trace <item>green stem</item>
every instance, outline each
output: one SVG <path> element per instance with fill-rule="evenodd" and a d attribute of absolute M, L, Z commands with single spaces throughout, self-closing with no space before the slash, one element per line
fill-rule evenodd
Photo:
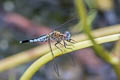
<path fill-rule="evenodd" d="M 116 65 L 112 65 L 116 74 L 118 80 L 120 80 L 120 64 L 114 64 Z"/>
<path fill-rule="evenodd" d="M 44 55 L 44 56 L 41 57 L 30 66 L 25 72 L 20 79 L 21 80 L 30 80 L 31 78 L 35 73 L 36 72 L 45 64 L 49 62 L 53 59 L 53 57 L 50 51 L 49 53 Z M 72 49 L 67 49 L 63 47 L 60 47 L 64 50 L 63 54 L 61 51 L 57 49 L 54 49 L 53 51 L 55 58 L 56 56 L 60 56 L 60 55 L 68 53 L 74 51 L 85 48 L 89 47 L 93 45 L 90 40 L 87 40 L 83 41 L 73 44 L 74 48 Z M 110 42 L 114 41 L 119 40 L 119 38 L 120 34 L 113 34 L 115 35 L 106 36 L 98 38 L 95 39 L 95 40 L 98 44 L 107 43 L 105 42 Z M 112 63 L 117 63 L 117 60 L 115 59 L 111 61 L 115 61 Z"/>
<path fill-rule="evenodd" d="M 93 48 L 96 52 L 96 55 L 100 56 L 101 58 L 113 66 L 115 67 L 113 67 L 117 75 L 117 76 L 119 80 L 120 74 L 120 69 L 117 68 L 119 67 L 115 65 L 119 63 L 118 59 L 117 59 L 114 57 L 110 55 L 111 54 L 106 51 L 99 45 L 97 43 L 92 36 L 91 33 L 90 27 L 87 22 L 87 17 L 86 10 L 84 4 L 82 0 L 75 0 L 75 4 L 78 12 L 79 17 L 81 21 L 83 28 L 84 31 L 93 44 Z"/>

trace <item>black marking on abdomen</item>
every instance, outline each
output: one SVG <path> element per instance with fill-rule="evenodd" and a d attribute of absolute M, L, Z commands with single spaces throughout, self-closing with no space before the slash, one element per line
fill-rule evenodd
<path fill-rule="evenodd" d="M 24 41 L 20 41 L 20 43 L 28 43 L 30 41 L 28 40 L 22 40 Z"/>

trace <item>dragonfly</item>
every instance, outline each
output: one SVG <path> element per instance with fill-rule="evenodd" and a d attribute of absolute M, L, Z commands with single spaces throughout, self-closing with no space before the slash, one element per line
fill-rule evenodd
<path fill-rule="evenodd" d="M 51 45 L 51 41 L 55 41 L 55 47 L 61 51 L 63 50 L 59 47 L 58 46 L 59 43 L 61 45 L 68 49 L 71 49 L 66 47 L 68 46 L 66 42 L 75 43 L 76 41 L 72 39 L 71 38 L 71 33 L 68 31 L 64 31 L 66 32 L 62 33 L 59 31 L 55 30 L 51 32 L 47 34 L 43 35 L 42 35 L 37 38 L 26 40 L 20 41 L 20 43 L 28 43 L 41 42 L 48 42 L 50 49 L 53 59 L 54 59 L 55 58 Z M 59 72 L 58 67 L 54 60 L 53 61 L 53 63 L 55 71 L 56 72 L 58 76 L 60 76 Z M 61 26 L 73 20 L 72 18 L 71 20 L 69 20 L 63 24 L 61 24 Z M 63 41 L 63 45 L 62 43 Z"/>

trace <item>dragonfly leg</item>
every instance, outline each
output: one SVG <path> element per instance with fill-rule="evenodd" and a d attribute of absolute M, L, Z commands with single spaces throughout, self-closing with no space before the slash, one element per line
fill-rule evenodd
<path fill-rule="evenodd" d="M 71 53 L 69 55 L 70 59 L 71 58 L 73 65 L 75 65 L 75 61 Z M 73 48 L 68 48 L 65 46 L 72 46 L 67 44 L 66 43 L 64 39 L 63 41 L 64 43 L 64 47 L 68 49 L 72 49 Z"/>
<path fill-rule="evenodd" d="M 72 45 L 68 45 L 65 41 L 66 40 L 63 40 L 64 46 L 66 49 L 71 49 L 73 48 L 69 48 L 66 46 L 70 46 Z"/>
<path fill-rule="evenodd" d="M 53 67 L 59 79 L 60 75 L 58 65 L 55 60 L 54 58 L 55 58 L 54 54 L 52 50 L 50 39 L 50 38 L 49 36 L 48 41 L 51 52 L 51 53 L 53 57 Z"/>
<path fill-rule="evenodd" d="M 53 57 L 53 60 L 55 58 L 52 48 L 51 44 L 50 37 L 48 38 L 48 42 L 50 49 L 51 53 Z"/>
<path fill-rule="evenodd" d="M 70 43 L 71 44 L 66 46 L 70 46 L 74 47 L 73 43 L 74 44 L 78 42 L 72 39 L 68 40 L 64 40 Z"/>
<path fill-rule="evenodd" d="M 59 44 L 64 45 L 59 42 L 56 42 L 55 44 L 56 48 L 57 48 L 63 53 L 62 49 L 60 49 L 57 45 Z"/>
<path fill-rule="evenodd" d="M 77 43 L 78 42 L 72 39 L 69 39 L 71 40 L 67 42 L 73 43 Z"/>

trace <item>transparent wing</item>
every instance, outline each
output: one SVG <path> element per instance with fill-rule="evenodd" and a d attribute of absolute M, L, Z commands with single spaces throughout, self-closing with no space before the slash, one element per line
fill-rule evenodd
<path fill-rule="evenodd" d="M 79 18 L 76 17 L 72 18 L 68 20 L 62 24 L 57 26 L 54 28 L 52 29 L 54 30 L 61 31 L 59 32 L 64 32 L 65 30 L 66 29 L 71 26 L 75 25 L 78 21 L 78 19 Z"/>

